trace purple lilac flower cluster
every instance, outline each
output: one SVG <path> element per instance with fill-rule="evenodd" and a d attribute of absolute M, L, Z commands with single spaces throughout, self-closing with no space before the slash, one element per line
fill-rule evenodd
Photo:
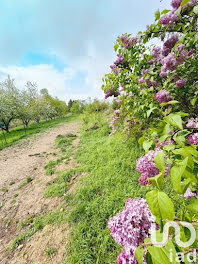
<path fill-rule="evenodd" d="M 166 41 L 165 42 L 163 46 L 162 53 L 163 56 L 166 56 L 170 53 L 172 49 L 179 40 L 179 38 L 178 34 L 174 34 Z"/>
<path fill-rule="evenodd" d="M 118 57 L 116 61 L 113 63 L 117 66 L 124 63 L 124 56 L 121 54 L 117 54 L 117 58 Z"/>
<path fill-rule="evenodd" d="M 176 15 L 175 11 L 179 8 L 182 1 L 183 0 L 173 0 L 171 3 L 172 8 L 173 8 L 167 15 L 163 16 L 160 20 L 161 24 L 165 26 L 172 26 L 174 23 L 179 21 L 179 17 Z"/>
<path fill-rule="evenodd" d="M 151 233 L 151 227 L 155 222 L 155 218 L 152 214 L 145 199 L 139 198 L 141 199 L 128 199 L 125 206 L 124 210 L 114 217 L 109 220 L 108 226 L 111 231 L 112 236 L 118 244 L 124 246 L 124 249 L 121 254 L 118 258 L 117 263 L 120 264 L 138 264 L 135 255 L 135 251 L 138 246 L 143 243 L 145 238 L 150 237 Z"/>
<path fill-rule="evenodd" d="M 160 19 L 161 24 L 165 26 L 172 26 L 174 23 L 179 21 L 179 17 L 175 14 L 177 13 L 175 13 L 176 9 L 171 10 L 167 15 L 166 15 Z"/>
<path fill-rule="evenodd" d="M 112 96 L 116 97 L 119 96 L 119 92 L 115 91 L 112 89 L 113 90 L 109 90 L 105 92 L 105 99 L 106 99 Z"/>
<path fill-rule="evenodd" d="M 149 61 L 149 64 L 160 63 L 162 64 L 162 68 L 161 70 L 160 77 L 167 77 L 167 76 L 170 71 L 175 71 L 178 66 L 179 65 L 183 63 L 186 59 L 194 54 L 194 50 L 189 51 L 186 49 L 184 44 L 180 44 L 173 52 L 172 50 L 175 45 L 179 40 L 179 35 L 177 34 L 173 34 L 169 39 L 164 42 L 163 48 L 159 47 L 154 47 L 152 51 L 152 53 L 153 59 Z M 186 83 L 185 84 L 185 80 L 179 80 L 177 85 L 179 88 L 183 87 Z M 144 83 L 146 82 L 143 77 L 139 80 L 139 83 Z"/>
<path fill-rule="evenodd" d="M 122 70 L 116 67 L 123 64 L 124 62 L 124 56 L 120 54 L 117 54 L 117 58 L 118 57 L 116 61 L 115 61 L 113 65 L 110 66 L 110 67 L 115 74 L 118 75 Z"/>
<path fill-rule="evenodd" d="M 168 102 L 174 99 L 170 96 L 170 92 L 166 90 L 162 90 L 160 91 L 155 95 L 155 99 L 160 103 Z"/>
<path fill-rule="evenodd" d="M 111 122 L 109 126 L 112 130 L 111 134 L 109 135 L 111 136 L 115 134 L 117 130 L 117 126 L 116 125 L 118 122 L 120 118 L 120 113 L 122 112 L 118 109 L 114 111 L 114 116 L 113 114 Z"/>
<path fill-rule="evenodd" d="M 184 196 L 186 198 L 190 200 L 192 197 L 196 197 L 194 198 L 198 199 L 198 192 L 197 191 L 193 192 L 190 188 L 188 188 L 185 193 Z"/>
<path fill-rule="evenodd" d="M 170 145 L 172 145 L 176 142 L 172 139 L 168 140 L 162 142 L 158 144 L 157 143 L 156 149 L 160 150 L 161 149 L 165 146 Z"/>
<path fill-rule="evenodd" d="M 125 48 L 125 49 L 129 49 L 133 47 L 137 42 L 137 37 L 129 37 L 129 36 L 125 34 L 126 35 L 122 35 L 120 38 L 120 42 L 121 41 Z"/>
<path fill-rule="evenodd" d="M 183 79 L 181 79 L 177 81 L 176 84 L 178 88 L 182 88 L 186 85 L 187 81 Z"/>
<path fill-rule="evenodd" d="M 161 148 L 162 146 L 158 147 L 154 152 L 153 150 L 149 151 L 146 155 L 140 158 L 139 159 L 137 163 L 136 168 L 140 173 L 142 173 L 141 177 L 139 179 L 139 183 L 144 186 L 152 183 L 149 181 L 148 180 L 149 178 L 154 177 L 160 173 L 160 171 L 157 167 L 156 163 L 154 161 L 155 157 L 161 152 L 162 152 Z M 166 176 L 168 176 L 170 173 L 171 164 L 168 164 L 166 168 L 165 175 Z"/>
<path fill-rule="evenodd" d="M 195 133 L 191 134 L 188 138 L 188 142 L 193 145 L 198 145 L 198 133 Z"/>
<path fill-rule="evenodd" d="M 198 118 L 192 118 L 190 119 L 189 119 L 186 125 L 187 128 L 193 128 L 198 129 Z"/>

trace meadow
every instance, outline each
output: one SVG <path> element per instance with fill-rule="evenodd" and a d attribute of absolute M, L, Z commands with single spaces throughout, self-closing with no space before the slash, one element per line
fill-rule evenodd
<path fill-rule="evenodd" d="M 27 138 L 31 136 L 39 133 L 46 130 L 56 126 L 65 122 L 71 121 L 73 118 L 74 120 L 74 116 L 66 116 L 64 117 L 58 118 L 46 121 L 42 121 L 39 123 L 33 122 L 27 127 L 21 126 L 11 129 L 9 133 L 7 133 L 3 131 L 0 132 L 0 150 L 1 150 L 16 143 L 22 139 Z"/>

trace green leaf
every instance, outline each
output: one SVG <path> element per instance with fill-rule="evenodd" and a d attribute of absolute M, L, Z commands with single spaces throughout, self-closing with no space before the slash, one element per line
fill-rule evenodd
<path fill-rule="evenodd" d="M 145 150 L 146 154 L 152 145 L 154 143 L 152 142 L 154 141 L 144 141 L 143 144 L 143 149 Z"/>
<path fill-rule="evenodd" d="M 143 264 L 143 260 L 145 251 L 142 247 L 138 247 L 135 252 L 135 256 L 139 264 Z"/>
<path fill-rule="evenodd" d="M 176 165 L 174 165 L 171 169 L 171 179 L 174 190 L 179 194 L 183 194 L 183 192 L 181 184 L 181 179 L 183 175 L 187 165 L 188 159 L 189 158 L 185 158 L 182 162 L 177 162 Z"/>
<path fill-rule="evenodd" d="M 138 140 L 138 144 L 141 145 L 143 145 L 144 139 L 145 141 L 144 137 L 140 137 Z"/>
<path fill-rule="evenodd" d="M 182 8 L 181 9 L 181 5 L 175 12 L 176 15 L 179 16 L 180 16 Z"/>
<path fill-rule="evenodd" d="M 119 44 L 116 44 L 114 47 L 115 52 L 116 52 L 119 46 Z"/>
<path fill-rule="evenodd" d="M 186 142 L 186 138 L 185 135 L 178 136 L 176 133 L 173 138 L 174 138 L 174 139 L 178 145 L 184 147 Z"/>
<path fill-rule="evenodd" d="M 183 156 L 184 158 L 188 158 L 188 163 L 187 163 L 190 168 L 194 169 L 194 161 L 192 156 L 190 152 L 188 152 L 188 151 L 185 147 L 184 145 L 184 147 L 177 149 L 173 150 L 173 153 L 179 155 Z"/>
<path fill-rule="evenodd" d="M 183 176 L 188 179 L 188 178 L 192 180 L 191 181 L 197 184 L 198 184 L 198 179 L 196 179 L 196 175 L 192 173 L 187 170 L 186 169 Z"/>
<path fill-rule="evenodd" d="M 151 108 L 151 109 L 147 111 L 147 118 L 150 116 L 153 111 L 154 110 L 158 108 L 156 107 L 155 107 Z"/>
<path fill-rule="evenodd" d="M 198 5 L 197 5 L 193 8 L 193 12 L 197 15 L 198 15 Z"/>
<path fill-rule="evenodd" d="M 156 216 L 156 222 L 159 224 L 161 224 L 161 220 L 170 220 L 170 221 L 174 220 L 175 214 L 174 206 L 172 200 L 168 197 L 166 193 L 157 190 L 153 190 L 149 192 L 148 192 L 146 196 L 146 199 L 150 209 L 154 216 Z"/>
<path fill-rule="evenodd" d="M 171 125 L 174 125 L 172 126 L 176 127 L 180 129 L 183 129 L 182 120 L 180 115 L 178 114 L 171 114 L 167 116 L 164 118 L 165 121 Z"/>
<path fill-rule="evenodd" d="M 152 257 L 151 259 L 151 254 L 148 252 L 147 251 L 146 258 L 146 263 L 149 264 L 153 264 Z"/>
<path fill-rule="evenodd" d="M 181 8 L 182 7 L 189 3 L 191 0 L 183 0 L 181 4 Z"/>
<path fill-rule="evenodd" d="M 173 100 L 168 102 L 159 104 L 162 106 L 171 105 L 178 104 L 179 102 L 180 101 Z"/>
<path fill-rule="evenodd" d="M 149 178 L 148 181 L 150 181 L 160 190 L 161 190 L 163 183 L 164 176 L 164 172 L 161 172 L 161 173 L 154 177 Z"/>
<path fill-rule="evenodd" d="M 148 246 L 147 249 L 148 247 L 148 252 L 151 254 L 152 258 L 154 264 L 156 263 L 167 264 L 176 264 L 177 262 L 175 260 L 176 254 L 176 250 L 171 240 L 169 240 L 165 247 L 160 248 L 162 247 Z M 170 257 L 170 251 L 172 254 L 172 260 Z"/>
<path fill-rule="evenodd" d="M 155 19 L 156 21 L 160 19 L 160 13 L 159 8 L 155 13 Z"/>
<path fill-rule="evenodd" d="M 172 10 L 166 9 L 165 9 L 160 13 L 163 15 L 168 13 Z"/>
<path fill-rule="evenodd" d="M 160 152 L 155 156 L 154 161 L 156 163 L 157 167 L 160 171 L 165 171 L 166 167 L 165 163 L 164 154 L 163 152 Z"/>
<path fill-rule="evenodd" d="M 187 206 L 187 209 L 191 211 L 196 214 L 198 214 L 198 199 L 194 198 L 196 199 L 192 199 L 194 200 Z"/>
<path fill-rule="evenodd" d="M 195 98 L 191 99 L 190 101 L 193 106 L 194 106 L 197 100 L 196 96 Z"/>

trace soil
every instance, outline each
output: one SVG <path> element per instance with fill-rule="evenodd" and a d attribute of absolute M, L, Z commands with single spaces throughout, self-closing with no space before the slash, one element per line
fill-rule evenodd
<path fill-rule="evenodd" d="M 0 152 L 0 264 L 31 264 L 62 263 L 65 257 L 66 247 L 68 241 L 69 229 L 67 224 L 59 226 L 47 226 L 42 230 L 38 232 L 34 235 L 33 239 L 26 243 L 19 246 L 15 251 L 11 252 L 10 247 L 14 238 L 20 234 L 19 223 L 29 218 L 49 212 L 58 207 L 61 203 L 61 198 L 45 198 L 44 193 L 47 186 L 53 179 L 57 175 L 47 176 L 44 167 L 50 160 L 54 160 L 60 151 L 55 145 L 55 140 L 58 135 L 62 134 L 72 133 L 77 135 L 77 139 L 72 142 L 76 150 L 79 141 L 80 121 L 73 121 L 58 126 L 19 142 L 19 143 L 1 151 Z M 77 164 L 73 156 L 67 165 L 61 164 L 59 170 L 64 170 L 74 168 Z M 45 251 L 50 248 L 54 248 L 58 251 L 48 257 Z"/>

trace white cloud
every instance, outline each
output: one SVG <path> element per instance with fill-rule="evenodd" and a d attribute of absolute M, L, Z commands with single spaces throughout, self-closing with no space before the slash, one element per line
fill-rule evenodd
<path fill-rule="evenodd" d="M 39 89 L 46 88 L 49 90 L 50 94 L 63 98 L 66 98 L 67 93 L 71 90 L 70 86 L 69 85 L 69 81 L 73 79 L 75 75 L 75 71 L 71 68 L 65 68 L 62 73 L 61 71 L 60 73 L 57 69 L 55 69 L 53 65 L 43 64 L 39 65 L 31 66 L 24 67 L 18 66 L 12 66 L 4 67 L 0 66 L 0 79 L 1 81 L 5 79 L 5 78 L 8 74 L 13 78 L 15 79 L 16 85 L 19 88 L 23 88 L 25 85 L 27 81 L 37 82 Z"/>

